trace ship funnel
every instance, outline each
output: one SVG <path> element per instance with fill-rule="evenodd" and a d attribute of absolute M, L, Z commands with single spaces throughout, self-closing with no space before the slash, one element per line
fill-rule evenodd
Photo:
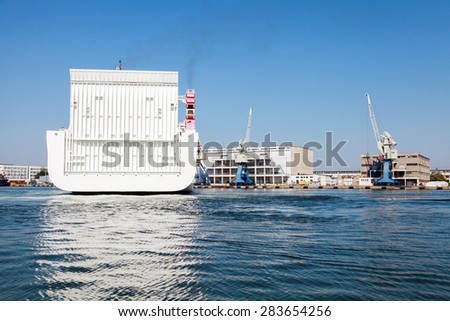
<path fill-rule="evenodd" d="M 188 89 L 186 92 L 186 117 L 185 122 L 186 130 L 195 130 L 195 119 L 196 119 L 195 115 L 196 95 L 195 90 L 193 89 Z"/>

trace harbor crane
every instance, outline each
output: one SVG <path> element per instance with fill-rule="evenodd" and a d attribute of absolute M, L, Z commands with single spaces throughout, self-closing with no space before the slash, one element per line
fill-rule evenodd
<path fill-rule="evenodd" d="M 204 166 L 202 161 L 206 159 L 206 157 L 200 142 L 198 144 L 197 150 L 196 169 L 196 173 L 194 183 L 196 185 L 209 185 L 211 184 L 209 176 L 205 167 Z"/>
<path fill-rule="evenodd" d="M 386 131 L 380 134 L 369 94 L 365 93 L 366 98 L 367 96 L 369 113 L 372 125 L 378 148 L 381 153 L 378 158 L 371 166 L 370 171 L 371 175 L 369 176 L 375 175 L 378 177 L 380 176 L 375 174 L 382 172 L 381 178 L 379 178 L 375 181 L 375 185 L 394 185 L 399 182 L 393 178 L 393 169 L 397 162 L 398 157 L 397 150 L 394 148 L 397 144 L 390 133 Z"/>
<path fill-rule="evenodd" d="M 248 160 L 248 146 L 250 139 L 252 116 L 253 107 L 250 107 L 248 120 L 246 133 L 244 141 L 239 140 L 239 153 L 237 156 L 235 161 L 238 166 L 235 179 L 231 183 L 231 185 L 254 185 L 254 181 L 250 179 L 247 166 Z"/>
<path fill-rule="evenodd" d="M 195 130 L 195 123 L 196 115 L 195 117 L 196 97 L 196 93 L 194 89 L 187 89 L 185 96 L 179 96 L 178 100 L 182 102 L 186 105 L 186 117 L 184 125 L 185 130 Z M 202 161 L 206 159 L 205 154 L 201 145 L 198 141 L 197 151 L 196 164 L 196 172 L 194 180 L 194 185 L 210 185 L 210 179 L 206 169 Z"/>

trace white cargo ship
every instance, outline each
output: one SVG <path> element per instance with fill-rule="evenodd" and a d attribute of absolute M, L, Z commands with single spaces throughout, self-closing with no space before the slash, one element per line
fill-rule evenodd
<path fill-rule="evenodd" d="M 178 72 L 115 70 L 79 70 L 71 69 L 70 74 L 70 123 L 68 129 L 47 131 L 48 167 L 51 180 L 60 189 L 76 193 L 151 193 L 187 191 L 191 189 L 196 170 L 196 160 L 198 141 L 198 134 L 195 129 L 195 91 L 189 89 L 184 97 L 178 95 Z M 186 105 L 186 117 L 183 123 L 178 122 L 178 101 L 183 101 Z"/>

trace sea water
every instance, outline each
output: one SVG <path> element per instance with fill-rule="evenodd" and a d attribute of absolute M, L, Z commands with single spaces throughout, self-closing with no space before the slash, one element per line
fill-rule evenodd
<path fill-rule="evenodd" d="M 271 190 L 199 189 L 188 195 L 153 195 L 143 196 L 121 195 L 74 195 L 52 188 L 5 188 L 0 188 L 0 300 L 450 300 L 450 191 L 359 190 Z"/>

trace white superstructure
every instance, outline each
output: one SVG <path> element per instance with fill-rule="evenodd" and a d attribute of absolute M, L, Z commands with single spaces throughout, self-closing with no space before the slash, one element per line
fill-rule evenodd
<path fill-rule="evenodd" d="M 49 174 L 54 184 L 61 189 L 74 192 L 173 192 L 190 189 L 195 173 L 195 158 L 198 135 L 195 131 L 195 91 L 193 107 L 187 109 L 189 116 L 182 126 L 178 124 L 178 72 L 116 70 L 70 70 L 71 85 L 70 94 L 70 128 L 47 132 L 48 160 Z"/>

